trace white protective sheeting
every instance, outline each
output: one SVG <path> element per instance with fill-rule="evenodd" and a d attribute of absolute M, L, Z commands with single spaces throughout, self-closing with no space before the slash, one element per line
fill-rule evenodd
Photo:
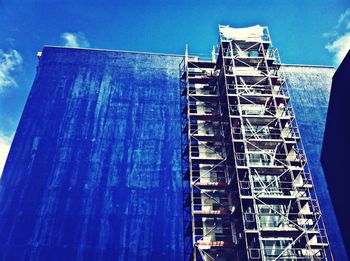
<path fill-rule="evenodd" d="M 227 26 L 220 26 L 219 30 L 223 37 L 227 39 L 234 40 L 240 40 L 258 42 L 262 42 L 264 33 L 263 32 L 263 27 L 259 25 L 254 26 L 245 28 L 234 28 Z"/>

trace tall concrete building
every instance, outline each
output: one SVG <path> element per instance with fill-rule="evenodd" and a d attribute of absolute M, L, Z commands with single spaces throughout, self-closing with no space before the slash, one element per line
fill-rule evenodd
<path fill-rule="evenodd" d="M 39 60 L 38 70 L 21 119 L 1 178 L 0 215 L 0 260 L 149 260 L 166 259 L 179 260 L 183 257 L 181 164 L 180 127 L 180 101 L 178 71 L 182 56 L 111 51 L 45 47 Z"/>
<path fill-rule="evenodd" d="M 207 200 L 206 195 L 212 193 L 214 184 L 219 195 L 223 194 L 222 187 L 228 185 L 220 180 L 202 180 L 202 189 L 209 190 L 198 198 L 186 200 L 194 185 L 189 181 L 188 162 L 182 158 L 190 153 L 202 153 L 203 149 L 187 150 L 188 130 L 203 125 L 206 132 L 198 137 L 207 146 L 214 146 L 213 154 L 243 141 L 237 138 L 220 147 L 210 133 L 219 127 L 226 136 L 228 122 L 220 120 L 220 125 L 200 122 L 204 120 L 183 118 L 188 102 L 189 79 L 183 76 L 184 71 L 204 79 L 195 88 L 202 86 L 198 93 L 207 92 L 203 102 L 212 102 L 220 96 L 220 114 L 211 108 L 198 108 L 191 103 L 190 113 L 212 113 L 216 117 L 228 117 L 229 111 L 224 109 L 233 98 L 223 91 L 221 78 L 226 70 L 238 70 L 230 62 L 237 58 L 248 64 L 259 59 L 262 51 L 254 47 L 247 53 L 240 44 L 240 49 L 227 49 L 227 42 L 231 46 L 236 39 L 220 40 L 214 59 L 206 60 L 193 56 L 53 47 L 45 47 L 39 59 L 37 73 L 13 142 L 0 183 L 0 260 L 127 260 L 192 259 L 195 252 L 197 258 L 209 259 L 205 252 L 217 259 L 222 258 L 298 260 L 330 259 L 329 244 L 336 260 L 346 260 L 344 249 L 319 160 L 333 68 L 316 66 L 294 65 L 283 66 L 285 82 L 289 84 L 289 92 L 299 124 L 297 135 L 291 142 L 299 141 L 299 135 L 303 138 L 315 186 L 311 185 L 311 176 L 278 181 L 284 185 L 273 186 L 277 181 L 269 180 L 254 183 L 264 184 L 259 193 L 270 192 L 270 202 L 290 202 L 300 195 L 314 196 L 308 192 L 317 187 L 319 205 L 312 199 L 304 198 L 294 207 L 290 217 L 278 218 L 267 206 L 264 220 L 257 222 L 259 204 L 253 205 L 251 197 L 243 204 L 232 204 L 238 191 L 231 182 L 232 193 L 224 199 L 215 195 L 216 204 Z M 205 246 L 200 252 L 193 233 L 203 233 L 204 218 L 212 218 L 214 223 L 221 217 L 201 217 L 199 230 L 193 219 L 199 206 L 206 211 L 222 214 L 221 206 L 229 203 L 231 207 L 227 213 L 229 216 L 221 231 L 210 234 L 210 224 L 206 228 Z M 279 85 L 280 64 L 270 52 L 270 38 L 264 38 L 265 57 L 253 73 L 264 72 L 263 66 L 274 64 L 275 76 L 264 83 L 265 92 L 259 99 L 253 91 L 250 98 L 261 101 L 269 99 L 268 86 Z M 237 170 L 227 172 L 241 184 L 248 197 L 254 192 L 248 179 L 237 180 Z M 263 134 L 277 137 L 270 140 L 251 142 L 264 142 L 264 149 L 280 142 L 280 124 L 276 132 Z M 321 220 L 321 209 L 328 232 L 329 241 L 323 228 L 309 229 L 316 220 Z M 284 239 L 265 245 L 262 240 L 287 233 Z M 309 232 L 307 236 L 294 229 L 303 221 Z M 282 252 L 299 234 L 303 241 Z M 268 155 L 254 158 L 255 162 L 266 162 L 265 169 L 270 159 Z M 256 108 L 245 108 L 246 114 L 256 118 Z M 279 158 L 275 157 L 290 169 L 292 159 Z M 278 105 L 268 109 L 273 113 L 286 110 Z M 205 74 L 216 82 L 205 87 Z M 215 239 L 227 236 L 227 227 L 230 229 L 231 241 Z M 201 168 L 192 168 L 192 176 L 201 174 Z M 274 101 L 289 100 L 289 96 L 274 97 Z M 244 55 L 227 61 L 229 52 L 234 55 Z M 254 91 L 256 86 L 242 78 L 245 83 Z M 268 232 L 262 224 L 273 224 Z M 239 165 L 228 165 L 226 169 L 233 170 Z M 222 247 L 230 246 L 222 252 L 233 255 L 221 255 Z M 302 168 L 307 159 L 302 153 Z M 244 222 L 252 226 L 244 231 Z M 238 90 L 232 81 L 232 92 Z M 242 113 L 234 103 L 233 110 Z M 244 163 L 247 158 L 235 157 Z M 233 220 L 237 226 L 227 226 Z M 287 226 L 289 218 L 294 226 Z M 190 66 L 197 63 L 201 69 Z M 232 117 L 242 119 L 240 114 Z M 312 206 L 306 210 L 305 204 Z M 243 127 L 237 125 L 230 129 Z M 218 89 L 212 90 L 214 84 Z M 266 111 L 259 107 L 260 112 Z"/>

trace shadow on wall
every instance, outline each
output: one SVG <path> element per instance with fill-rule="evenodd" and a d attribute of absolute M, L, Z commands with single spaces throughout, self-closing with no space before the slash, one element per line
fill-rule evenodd
<path fill-rule="evenodd" d="M 331 92 L 329 103 L 326 126 L 324 137 L 321 160 L 327 181 L 333 204 L 348 254 L 350 257 L 350 222 L 348 221 L 350 196 L 346 191 L 349 190 L 350 178 L 347 162 L 349 159 L 348 152 L 350 145 L 350 137 L 349 133 L 350 121 L 349 117 L 350 113 L 350 108 L 349 104 L 350 96 L 350 50 L 333 77 Z"/>

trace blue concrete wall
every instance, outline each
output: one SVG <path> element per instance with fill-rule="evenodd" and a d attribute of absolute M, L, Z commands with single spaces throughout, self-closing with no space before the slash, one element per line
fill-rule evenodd
<path fill-rule="evenodd" d="M 0 203 L 0 260 L 36 260 L 181 260 L 183 256 L 182 224 L 180 100 L 178 66 L 182 58 L 178 56 L 46 47 L 40 60 L 38 72 L 13 142 L 1 180 Z"/>
<path fill-rule="evenodd" d="M 302 139 L 313 178 L 327 230 L 332 249 L 336 260 L 347 260 L 345 249 L 328 190 L 327 183 L 320 160 L 324 133 L 327 115 L 327 111 L 332 81 L 332 77 L 335 71 L 332 67 L 302 66 L 292 65 L 283 67 L 286 74 L 292 103 L 295 111 Z"/>
<path fill-rule="evenodd" d="M 43 52 L 36 77 L 14 140 L 0 183 L 0 260 L 26 260 L 30 257 L 34 260 L 112 260 L 157 260 L 162 259 L 183 260 L 181 161 L 180 96 L 178 72 L 179 56 L 46 47 Z M 336 260 L 346 260 L 345 252 L 333 211 L 320 161 L 320 156 L 332 76 L 335 69 L 309 66 L 284 66 L 290 87 L 290 92 L 331 241 Z"/>

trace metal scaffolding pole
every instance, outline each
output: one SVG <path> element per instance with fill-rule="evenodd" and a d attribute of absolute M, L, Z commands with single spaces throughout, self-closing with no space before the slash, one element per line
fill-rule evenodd
<path fill-rule="evenodd" d="M 333 260 L 322 216 L 290 99 L 286 82 L 280 68 L 281 64 L 277 49 L 273 48 L 267 27 L 256 26 L 248 28 L 237 29 L 226 26 L 219 26 L 220 35 L 216 53 L 211 56 L 217 59 L 203 60 L 195 56 L 189 56 L 186 47 L 186 57 L 180 65 L 180 72 L 183 106 L 183 156 L 185 160 L 184 175 L 185 206 L 187 225 L 186 232 L 191 234 L 190 245 L 190 254 L 184 254 L 187 260 Z"/>

